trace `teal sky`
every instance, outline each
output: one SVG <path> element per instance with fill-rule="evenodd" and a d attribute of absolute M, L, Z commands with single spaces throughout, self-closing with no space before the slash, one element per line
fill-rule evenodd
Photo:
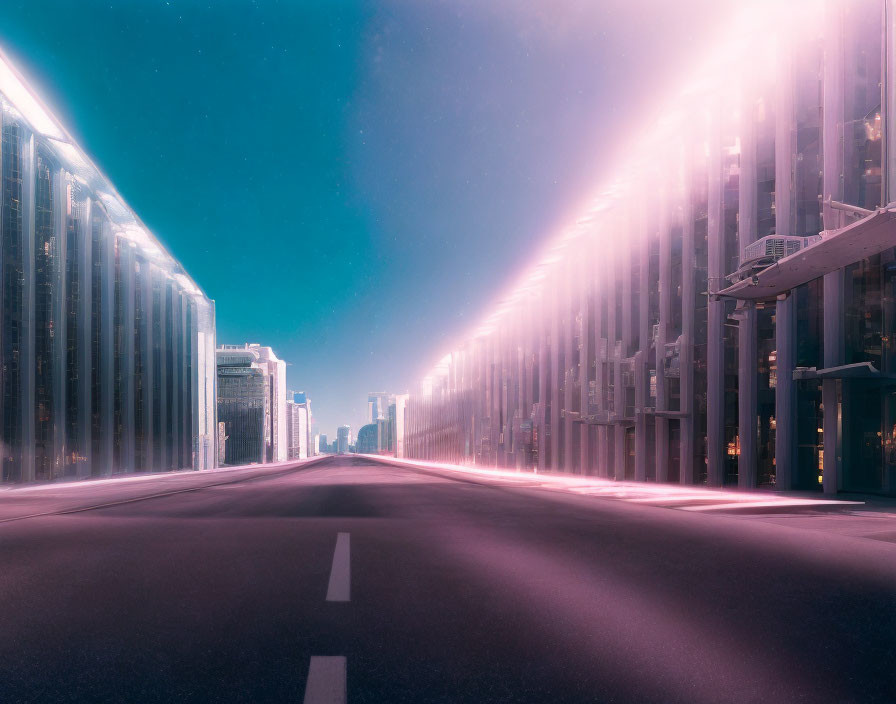
<path fill-rule="evenodd" d="M 701 30 L 722 13 L 718 3 L 578 0 L 420 0 L 365 2 L 134 0 L 4 0 L 0 42 L 119 191 L 217 305 L 218 343 L 261 342 L 289 362 L 289 387 L 308 391 L 320 430 L 333 437 L 337 424 L 363 424 L 368 390 L 406 391 L 467 330 L 535 254 L 546 236 L 575 217 L 575 209 L 600 183 L 622 140 L 633 139 L 701 40 Z"/>

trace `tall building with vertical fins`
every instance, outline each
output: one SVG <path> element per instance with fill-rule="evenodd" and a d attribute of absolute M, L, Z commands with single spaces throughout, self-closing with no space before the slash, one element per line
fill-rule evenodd
<path fill-rule="evenodd" d="M 890 0 L 795 1 L 751 10 L 722 28 L 705 66 L 683 81 L 665 116 L 640 129 L 620 158 L 615 174 L 567 231 L 552 239 L 541 261 L 527 272 L 470 337 L 445 356 L 408 401 L 407 456 L 542 471 L 586 473 L 614 479 L 808 490 L 896 493 L 896 2 Z"/>
<path fill-rule="evenodd" d="M 25 82 L 20 73 L 0 53 L 0 401 L 0 471 L 3 482 L 24 482 L 145 471 L 210 468 L 216 465 L 215 306 L 156 239 Z"/>

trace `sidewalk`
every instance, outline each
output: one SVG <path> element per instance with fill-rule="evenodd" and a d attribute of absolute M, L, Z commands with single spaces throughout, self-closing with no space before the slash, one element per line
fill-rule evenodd
<path fill-rule="evenodd" d="M 896 543 L 896 498 L 867 495 L 846 495 L 835 498 L 801 492 L 782 493 L 765 490 L 738 490 L 614 480 L 578 475 L 524 472 L 390 458 L 385 458 L 386 462 L 429 469 L 440 472 L 464 475 L 472 480 L 480 479 L 488 483 L 523 488 L 535 488 L 697 513 L 709 513 L 738 519 L 783 525 L 795 528 Z"/>
<path fill-rule="evenodd" d="M 224 483 L 229 483 L 279 472 L 317 461 L 319 457 L 300 460 L 292 460 L 274 463 L 216 468 L 198 471 L 186 470 L 162 472 L 125 474 L 71 481 L 50 482 L 4 485 L 0 495 L 0 523 L 34 516 L 78 512 L 92 508 L 169 494 L 195 490 Z"/>
<path fill-rule="evenodd" d="M 804 493 L 782 493 L 763 490 L 741 490 L 649 482 L 620 481 L 590 476 L 509 470 L 413 460 L 385 458 L 389 462 L 463 474 L 499 483 L 567 492 L 690 511 L 719 512 L 756 512 L 767 513 L 800 509 L 819 510 L 854 509 L 865 505 L 865 497 L 836 498 Z M 896 513 L 896 501 L 892 501 L 893 509 Z"/>

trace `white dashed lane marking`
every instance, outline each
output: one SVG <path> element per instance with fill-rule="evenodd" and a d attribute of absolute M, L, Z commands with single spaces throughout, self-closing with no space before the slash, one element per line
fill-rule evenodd
<path fill-rule="evenodd" d="M 305 692 L 303 700 L 304 704 L 346 704 L 346 658 L 342 656 L 311 656 Z"/>
<path fill-rule="evenodd" d="M 338 602 L 350 602 L 350 533 L 338 533 L 332 564 L 326 600 Z"/>

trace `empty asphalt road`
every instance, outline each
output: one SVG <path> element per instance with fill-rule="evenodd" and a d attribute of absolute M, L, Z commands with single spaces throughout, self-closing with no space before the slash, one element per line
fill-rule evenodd
<path fill-rule="evenodd" d="M 896 519 L 871 537 L 811 529 L 812 512 L 794 523 L 680 510 L 546 489 L 537 485 L 384 463 L 363 458 L 335 457 L 297 464 L 0 491 L 0 702 L 690 702 L 896 702 Z"/>

